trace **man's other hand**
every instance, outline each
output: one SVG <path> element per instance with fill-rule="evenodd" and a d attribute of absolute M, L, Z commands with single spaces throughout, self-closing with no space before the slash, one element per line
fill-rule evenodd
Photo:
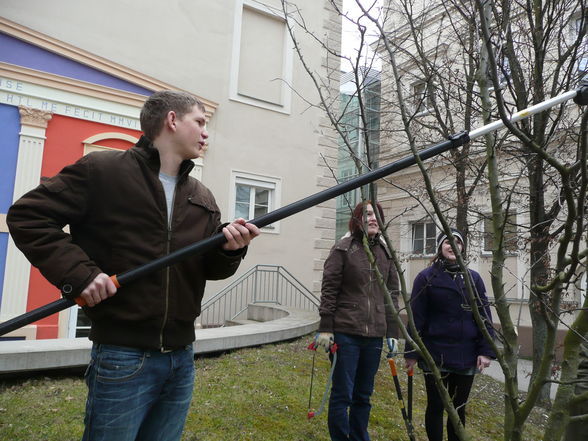
<path fill-rule="evenodd" d="M 228 241 L 221 247 L 227 251 L 234 251 L 248 246 L 251 241 L 261 233 L 258 227 L 252 224 L 248 223 L 243 218 L 239 218 L 234 221 L 221 230 Z"/>

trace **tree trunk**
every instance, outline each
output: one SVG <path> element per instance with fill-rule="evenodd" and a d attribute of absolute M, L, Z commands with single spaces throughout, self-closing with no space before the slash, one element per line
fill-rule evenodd
<path fill-rule="evenodd" d="M 532 336 L 533 348 L 533 370 L 531 381 L 535 379 L 545 348 L 549 325 L 548 313 L 545 302 L 548 303 L 547 294 L 534 291 L 533 287 L 546 285 L 549 279 L 549 267 L 550 263 L 549 246 L 549 232 L 552 220 L 545 217 L 545 204 L 543 178 L 543 161 L 534 155 L 528 164 L 529 176 L 530 212 L 530 223 L 531 227 L 530 234 L 530 248 L 531 268 L 530 272 L 531 294 L 529 302 L 529 307 L 533 330 Z M 550 404 L 549 385 L 544 385 L 539 395 L 538 404 L 544 407 Z"/>

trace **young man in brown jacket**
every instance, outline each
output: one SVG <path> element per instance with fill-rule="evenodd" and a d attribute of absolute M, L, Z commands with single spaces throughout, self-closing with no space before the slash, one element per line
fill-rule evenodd
<path fill-rule="evenodd" d="M 93 322 L 89 338 L 93 341 L 92 358 L 85 376 L 89 391 L 86 408 L 84 440 L 179 440 L 192 396 L 194 373 L 192 343 L 194 339 L 194 321 L 199 314 L 206 280 L 223 279 L 235 273 L 250 241 L 259 234 L 258 228 L 240 218 L 223 227 L 220 222 L 220 212 L 211 192 L 197 180 L 189 176 L 195 158 L 202 154 L 208 136 L 203 104 L 188 93 L 164 91 L 153 94 L 145 103 L 139 118 L 144 135 L 129 151 L 90 153 L 26 194 L 9 209 L 7 221 L 13 239 L 32 264 L 67 297 L 81 296 L 86 302 L 85 312 Z M 223 232 L 227 240 L 223 247 L 201 256 L 195 256 L 117 289 L 108 275 L 122 273 L 219 232 Z M 63 231 L 64 225 L 70 225 L 70 234 Z"/>

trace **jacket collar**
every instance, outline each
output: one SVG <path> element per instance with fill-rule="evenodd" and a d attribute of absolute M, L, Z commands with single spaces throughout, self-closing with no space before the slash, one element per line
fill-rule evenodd
<path fill-rule="evenodd" d="M 382 247 L 386 254 L 389 259 L 392 258 L 391 253 L 387 246 L 387 244 L 383 236 L 379 233 L 372 239 L 367 239 L 373 244 L 378 244 Z M 349 231 L 340 239 L 348 239 L 350 243 L 353 239 L 362 243 L 362 235 L 352 235 Z"/>
<path fill-rule="evenodd" d="M 145 159 L 148 164 L 153 171 L 158 172 L 161 165 L 158 151 L 150 140 L 143 135 L 141 137 L 134 147 L 134 149 L 141 157 Z M 194 163 L 190 160 L 184 160 L 181 165 L 178 175 L 178 181 L 184 179 L 194 167 Z"/>

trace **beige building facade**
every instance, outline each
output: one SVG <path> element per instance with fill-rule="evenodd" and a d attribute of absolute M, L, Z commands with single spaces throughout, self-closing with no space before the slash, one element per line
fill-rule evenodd
<path fill-rule="evenodd" d="M 189 91 L 202 99 L 207 106 L 209 146 L 203 159 L 197 161 L 196 174 L 215 196 L 225 222 L 239 216 L 251 218 L 287 205 L 335 184 L 331 169 L 337 160 L 337 140 L 324 114 L 316 107 L 309 107 L 308 102 L 317 102 L 317 93 L 294 49 L 280 1 L 227 0 L 186 2 L 149 0 L 138 2 L 107 0 L 99 2 L 20 0 L 5 0 L 1 6 L 2 32 L 75 61 L 153 90 L 168 88 Z M 233 279 L 208 284 L 205 298 L 210 297 L 256 264 L 281 265 L 318 297 L 323 263 L 335 238 L 335 202 L 327 202 L 267 227 L 251 247 L 244 262 Z M 340 42 L 340 20 L 326 0 L 296 0 L 295 5 L 304 10 L 308 27 L 336 47 Z M 338 60 L 334 60 L 301 31 L 298 35 L 307 63 L 324 78 L 330 78 L 333 96 L 339 92 Z M 114 106 L 127 106 L 129 120 L 136 125 L 141 104 L 140 96 L 128 94 L 121 97 L 107 90 L 103 98 Z M 0 321 L 25 312 L 26 304 L 6 309 Z M 4 292 L 4 302 L 9 297 L 26 296 L 26 292 Z M 67 325 L 60 325 L 59 337 L 68 335 Z M 0 233 L 7 234 L 6 224 L 0 221 Z M 38 178 L 31 180 L 29 187 L 38 183 Z M 4 221 L 6 213 L 0 213 L 0 220 Z M 85 94 L 79 88 L 72 93 Z"/>

